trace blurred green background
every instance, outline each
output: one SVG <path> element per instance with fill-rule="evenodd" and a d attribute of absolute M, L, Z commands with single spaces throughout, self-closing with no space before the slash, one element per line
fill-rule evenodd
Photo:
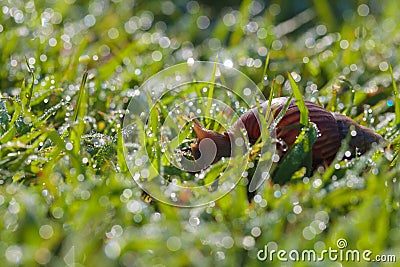
<path fill-rule="evenodd" d="M 353 262 L 260 262 L 256 253 L 265 246 L 289 250 L 337 248 L 337 240 L 344 237 L 348 243 L 347 249 L 371 250 L 374 256 L 379 254 L 400 256 L 399 169 L 396 158 L 397 150 L 373 153 L 348 161 L 337 160 L 328 170 L 318 169 L 312 177 L 300 177 L 283 186 L 267 183 L 250 205 L 246 198 L 246 187 L 243 183 L 225 197 L 207 206 L 191 209 L 180 209 L 158 203 L 147 203 L 140 198 L 142 193 L 131 178 L 123 159 L 121 133 L 122 117 L 133 91 L 152 75 L 167 67 L 190 59 L 228 61 L 258 84 L 268 97 L 274 78 L 278 95 L 286 96 L 291 93 L 287 77 L 287 71 L 293 73 L 305 98 L 350 116 L 363 125 L 373 128 L 394 144 L 398 143 L 399 112 L 395 112 L 394 92 L 400 73 L 398 54 L 400 39 L 400 1 L 249 1 L 136 1 L 108 0 L 86 1 L 64 0 L 32 1 L 0 0 L 0 261 L 2 266 L 233 266 L 355 266 Z M 380 263 L 361 261 L 357 266 L 380 266 Z M 267 53 L 271 57 L 265 77 L 264 70 Z M 398 266 L 398 263 L 385 263 L 384 266 Z M 81 83 L 86 69 L 86 83 Z M 393 67 L 393 80 L 389 67 Z"/>

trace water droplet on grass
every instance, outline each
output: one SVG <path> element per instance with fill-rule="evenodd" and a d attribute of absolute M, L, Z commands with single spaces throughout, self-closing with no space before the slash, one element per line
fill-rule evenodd
<path fill-rule="evenodd" d="M 88 63 L 90 62 L 90 58 L 89 56 L 85 54 L 86 55 L 81 55 L 79 58 L 79 63 Z"/>

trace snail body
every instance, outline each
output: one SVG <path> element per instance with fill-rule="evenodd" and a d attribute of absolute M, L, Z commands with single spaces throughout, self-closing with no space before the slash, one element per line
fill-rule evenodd
<path fill-rule="evenodd" d="M 319 135 L 312 147 L 312 153 L 313 167 L 320 165 L 328 166 L 333 160 L 341 145 L 342 140 L 346 138 L 350 131 L 351 134 L 349 145 L 351 155 L 349 158 L 354 157 L 357 151 L 362 154 L 372 147 L 373 143 L 379 143 L 384 141 L 384 138 L 370 129 L 360 125 L 346 116 L 339 113 L 333 113 L 314 103 L 308 101 L 304 101 L 309 113 L 309 120 L 317 125 Z M 195 159 L 199 159 L 201 155 L 199 145 L 203 139 L 208 138 L 215 142 L 216 150 L 216 154 L 214 163 L 223 157 L 231 157 L 231 152 L 230 131 L 245 127 L 250 145 L 254 145 L 261 135 L 257 106 L 244 113 L 233 125 L 228 131 L 222 134 L 205 129 L 196 119 L 194 129 L 198 137 L 195 143 L 191 145 L 192 153 Z M 282 118 L 277 124 L 275 128 L 276 134 L 276 138 L 283 141 L 288 147 L 292 146 L 300 131 L 286 126 L 300 125 L 300 112 L 294 100 L 292 100 Z M 271 106 L 271 111 L 275 120 L 289 99 L 286 97 L 272 99 Z M 265 118 L 268 108 L 268 102 L 264 102 L 261 105 Z M 285 152 L 278 148 L 279 152 L 282 154 Z"/>

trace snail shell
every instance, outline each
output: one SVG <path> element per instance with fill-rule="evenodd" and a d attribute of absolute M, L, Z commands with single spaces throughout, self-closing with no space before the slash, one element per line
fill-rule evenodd
<path fill-rule="evenodd" d="M 339 113 L 332 113 L 317 104 L 305 100 L 306 107 L 308 108 L 310 121 L 316 124 L 319 134 L 317 139 L 312 148 L 313 168 L 321 164 L 327 166 L 332 162 L 341 145 L 342 140 L 348 135 L 349 131 L 356 131 L 351 136 L 349 147 L 352 154 L 350 158 L 355 156 L 356 152 L 364 153 L 375 143 L 383 142 L 385 139 L 368 128 L 358 124 L 353 120 Z M 222 157 L 229 157 L 231 152 L 229 131 L 222 134 L 205 129 L 196 119 L 194 129 L 198 137 L 195 143 L 191 145 L 193 155 L 196 160 L 200 157 L 199 143 L 205 138 L 209 138 L 214 141 L 217 149 L 216 156 L 214 162 L 218 161 Z M 289 147 L 293 145 L 299 133 L 299 129 L 287 129 L 286 126 L 297 125 L 300 123 L 300 112 L 294 100 L 292 100 L 287 110 L 282 118 L 275 127 L 276 138 L 283 140 Z M 239 128 L 244 126 L 248 136 L 250 144 L 253 146 L 260 136 L 260 126 L 258 122 L 259 118 L 257 108 L 253 108 L 244 113 L 240 118 L 231 128 L 231 130 Z M 272 100 L 271 109 L 275 119 L 288 101 L 288 97 L 280 97 Z M 264 117 L 268 109 L 268 102 L 264 102 L 261 105 Z"/>
<path fill-rule="evenodd" d="M 332 161 L 336 154 L 341 144 L 340 135 L 335 117 L 323 108 L 309 101 L 304 101 L 309 111 L 309 119 L 316 124 L 319 131 L 319 136 L 314 144 L 312 148 L 313 163 L 317 164 L 325 160 Z M 285 126 L 295 125 L 300 123 L 300 112 L 294 100 L 290 104 L 285 114 L 276 126 L 276 138 L 282 140 L 290 147 L 295 141 L 300 131 L 296 129 L 284 129 Z M 241 119 L 246 128 L 249 139 L 251 145 L 253 145 L 260 135 L 260 128 L 258 122 L 257 109 L 253 109 L 241 116 Z M 286 98 L 277 98 L 272 101 L 272 109 L 275 117 L 279 114 L 286 103 L 288 99 Z M 268 102 L 264 102 L 261 106 L 265 113 L 268 106 Z"/>

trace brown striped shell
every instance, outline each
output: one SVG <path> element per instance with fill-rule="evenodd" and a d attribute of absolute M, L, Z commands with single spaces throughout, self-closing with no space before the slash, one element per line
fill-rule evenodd
<path fill-rule="evenodd" d="M 355 131 L 356 135 L 352 135 L 349 144 L 353 157 L 357 148 L 362 154 L 370 148 L 373 143 L 378 143 L 384 141 L 382 137 L 366 127 L 358 125 L 356 122 L 342 114 L 329 112 L 322 107 L 309 101 L 304 101 L 309 111 L 309 118 L 311 122 L 315 123 L 318 129 L 319 133 L 318 137 L 312 148 L 313 166 L 315 167 L 320 164 L 329 165 L 333 160 L 341 145 L 341 141 L 345 138 L 350 130 Z M 285 126 L 298 125 L 300 122 L 300 112 L 294 100 L 292 100 L 285 114 L 276 126 L 276 138 L 283 140 L 289 148 L 294 143 L 299 133 L 299 129 L 289 129 Z M 230 157 L 230 141 L 228 133 L 221 134 L 206 130 L 197 120 L 194 129 L 199 138 L 192 146 L 192 151 L 195 158 L 199 157 L 198 143 L 204 138 L 208 137 L 216 143 L 218 152 L 215 161 L 218 161 L 222 157 Z M 260 127 L 258 121 L 258 112 L 256 107 L 243 114 L 237 122 L 233 125 L 231 129 L 236 129 L 245 126 L 251 146 L 257 141 L 260 136 Z M 271 107 L 275 119 L 288 101 L 288 97 L 280 97 L 272 100 Z M 268 102 L 264 102 L 261 105 L 265 117 L 268 108 Z"/>

